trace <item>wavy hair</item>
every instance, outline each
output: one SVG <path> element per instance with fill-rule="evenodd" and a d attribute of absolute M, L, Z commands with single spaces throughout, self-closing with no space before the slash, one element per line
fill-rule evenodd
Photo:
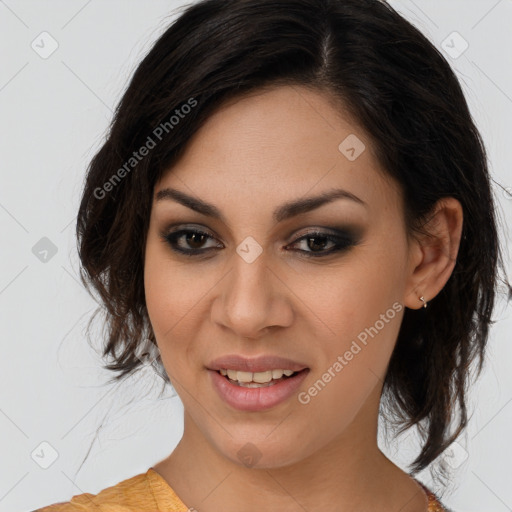
<path fill-rule="evenodd" d="M 382 403 L 403 431 L 415 425 L 422 436 L 421 451 L 411 466 L 413 474 L 429 466 L 461 433 L 468 423 L 466 396 L 473 362 L 481 373 L 498 283 L 498 267 L 502 260 L 497 231 L 497 220 L 485 148 L 455 74 L 443 56 L 423 34 L 385 2 L 376 0 L 203 0 L 187 6 L 160 37 L 139 64 L 118 106 L 104 142 L 87 171 L 76 227 L 82 281 L 90 293 L 97 292 L 105 318 L 103 356 L 111 361 L 103 367 L 117 373 L 113 380 L 119 380 L 135 372 L 142 363 L 136 351 L 147 340 L 156 345 L 146 309 L 143 278 L 145 245 L 155 182 L 178 160 L 190 138 L 223 101 L 267 86 L 302 85 L 327 94 L 364 129 L 382 167 L 398 183 L 404 196 L 407 235 L 419 233 L 438 199 L 454 196 L 463 206 L 464 223 L 456 265 L 445 286 L 426 309 L 406 310 L 384 383 Z M 147 145 L 150 137 L 156 144 L 134 163 L 134 152 Z M 158 357 L 159 370 L 169 380 Z M 508 300 L 512 295 L 512 288 L 507 282 Z M 179 125 L 170 121 L 179 116 Z"/>

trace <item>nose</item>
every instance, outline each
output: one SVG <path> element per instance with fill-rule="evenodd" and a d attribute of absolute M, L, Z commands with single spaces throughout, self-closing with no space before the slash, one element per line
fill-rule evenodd
<path fill-rule="evenodd" d="M 293 319 L 293 310 L 290 297 L 293 295 L 285 283 L 284 276 L 279 276 L 279 271 L 268 266 L 266 258 L 262 255 L 251 263 L 245 261 L 236 254 L 233 268 L 220 283 L 219 294 L 212 303 L 212 321 L 223 328 L 231 330 L 234 336 L 241 338 L 256 339 L 266 334 L 272 328 L 291 326 Z"/>

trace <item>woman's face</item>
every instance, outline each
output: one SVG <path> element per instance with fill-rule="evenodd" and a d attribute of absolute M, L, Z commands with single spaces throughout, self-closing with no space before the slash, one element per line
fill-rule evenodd
<path fill-rule="evenodd" d="M 302 87 L 283 86 L 228 102 L 204 124 L 191 141 L 180 161 L 156 184 L 145 255 L 145 291 L 148 311 L 164 366 L 185 408 L 185 434 L 207 442 L 217 453 L 237 463 L 261 467 L 283 466 L 301 460 L 349 437 L 354 447 L 375 430 L 381 388 L 411 287 L 410 276 L 414 267 L 406 237 L 399 186 L 383 176 L 364 132 L 343 115 L 322 94 Z M 248 387 L 227 380 L 230 375 L 235 380 L 261 381 Z M 346 191 L 328 201 L 317 200 L 323 195 L 329 196 L 334 190 Z M 276 370 L 305 370 L 289 378 Z M 229 376 L 220 375 L 219 369 L 231 369 Z M 261 385 L 272 376 L 271 385 Z M 273 356 L 287 361 L 272 361 Z"/>

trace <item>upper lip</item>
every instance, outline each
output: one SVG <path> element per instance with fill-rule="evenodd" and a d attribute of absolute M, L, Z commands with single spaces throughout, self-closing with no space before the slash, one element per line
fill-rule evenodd
<path fill-rule="evenodd" d="M 207 366 L 208 369 L 218 371 L 221 369 L 245 371 L 254 373 L 257 372 L 263 372 L 268 370 L 277 369 L 296 371 L 300 371 L 308 367 L 304 364 L 280 357 L 271 355 L 264 355 L 253 358 L 248 358 L 234 354 L 220 357 L 210 362 Z"/>

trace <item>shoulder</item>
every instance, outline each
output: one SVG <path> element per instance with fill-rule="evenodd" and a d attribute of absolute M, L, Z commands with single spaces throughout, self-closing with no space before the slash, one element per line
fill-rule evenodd
<path fill-rule="evenodd" d="M 427 506 L 427 512 L 454 512 L 443 505 L 438 495 L 431 489 L 412 474 L 408 474 L 423 490 L 426 496 Z"/>
<path fill-rule="evenodd" d="M 425 491 L 427 496 L 428 505 L 427 512 L 454 512 L 444 506 L 437 494 L 420 482 L 419 482 Z"/>
<path fill-rule="evenodd" d="M 121 481 L 114 485 L 101 490 L 98 494 L 84 493 L 73 496 L 70 501 L 64 502 L 60 502 L 45 506 L 31 512 L 77 512 L 96 511 L 101 506 L 101 512 L 133 512 L 131 511 L 144 512 L 149 511 L 154 512 L 156 505 L 146 473 L 142 473 Z"/>

